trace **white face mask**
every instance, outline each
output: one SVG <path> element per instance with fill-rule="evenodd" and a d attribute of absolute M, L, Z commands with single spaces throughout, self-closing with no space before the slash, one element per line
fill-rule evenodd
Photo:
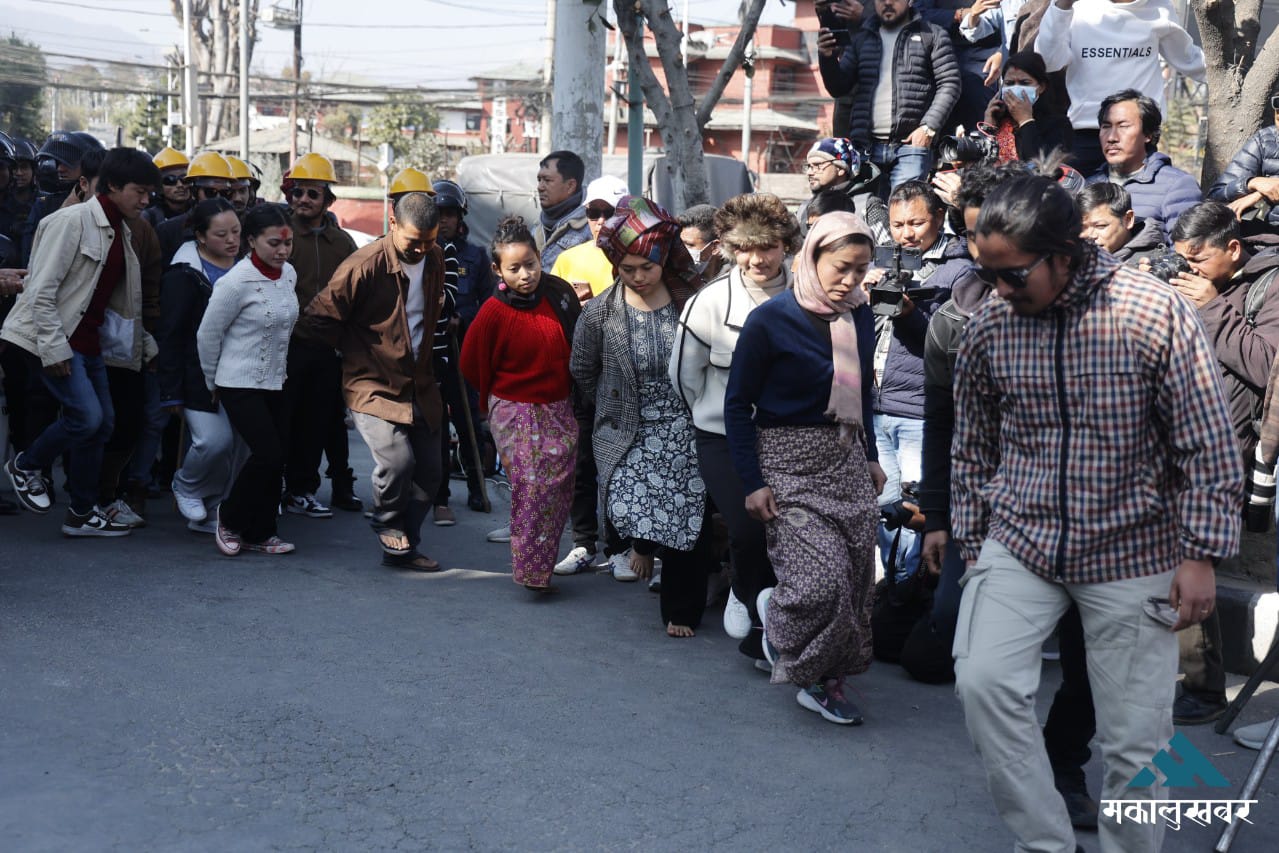
<path fill-rule="evenodd" d="M 705 246 L 696 249 L 691 247 L 686 247 L 695 265 L 698 264 L 703 263 L 701 256 L 706 247 Z"/>
<path fill-rule="evenodd" d="M 1001 94 L 1006 99 L 1010 94 L 1025 100 L 1032 105 L 1036 102 L 1039 95 L 1037 88 L 1033 86 L 1021 85 L 1004 85 Z"/>

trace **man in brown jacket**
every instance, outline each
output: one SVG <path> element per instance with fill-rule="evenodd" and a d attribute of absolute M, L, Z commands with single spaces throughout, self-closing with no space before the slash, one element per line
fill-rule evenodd
<path fill-rule="evenodd" d="M 364 507 L 354 495 L 341 396 L 341 365 L 339 355 L 299 327 L 295 329 L 288 351 L 288 376 L 285 387 L 287 403 L 291 412 L 291 431 L 285 475 L 284 508 L 290 512 L 314 518 L 331 518 L 332 510 L 315 498 L 321 481 L 319 470 L 322 455 L 327 455 L 333 485 L 331 503 L 345 510 L 358 511 Z M 297 274 L 296 290 L 301 314 L 311 301 L 328 284 L 336 269 L 357 249 L 353 240 L 339 225 L 328 209 L 336 199 L 330 187 L 337 181 L 332 163 L 320 154 L 310 153 L 298 158 L 291 169 L 285 189 L 296 227 L 291 262 Z"/>
<path fill-rule="evenodd" d="M 431 337 L 444 297 L 444 257 L 436 242 L 439 212 L 429 195 L 414 192 L 397 199 L 390 220 L 390 232 L 347 258 L 309 306 L 299 327 L 306 336 L 342 350 L 344 399 L 376 463 L 372 479 L 374 498 L 372 524 L 383 549 L 383 565 L 419 571 L 437 572 L 440 563 L 418 552 L 422 526 L 442 474 L 439 431 L 443 422 L 442 400 L 433 371 Z"/>

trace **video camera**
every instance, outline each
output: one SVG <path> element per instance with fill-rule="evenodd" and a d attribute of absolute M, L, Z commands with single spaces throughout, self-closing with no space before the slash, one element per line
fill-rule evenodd
<path fill-rule="evenodd" d="M 918 250 L 895 245 L 875 247 L 874 264 L 886 270 L 880 281 L 870 287 L 870 303 L 873 314 L 891 319 L 901 316 L 904 295 L 914 301 L 930 298 L 938 293 L 937 287 L 910 287 L 914 280 L 913 272 L 922 268 L 922 253 Z"/>

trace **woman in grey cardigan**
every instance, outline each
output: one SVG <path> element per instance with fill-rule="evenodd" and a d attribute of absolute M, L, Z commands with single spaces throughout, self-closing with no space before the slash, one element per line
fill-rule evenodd
<path fill-rule="evenodd" d="M 219 506 L 215 538 L 219 551 L 233 557 L 245 549 L 280 555 L 295 550 L 293 545 L 278 538 L 276 527 L 289 417 L 282 392 L 289 338 L 299 313 L 295 292 L 296 274 L 288 261 L 293 245 L 293 225 L 284 207 L 277 205 L 261 205 L 247 215 L 242 226 L 251 252 L 222 277 L 214 288 L 197 334 L 197 346 L 206 384 L 223 407 L 233 427 L 247 445 L 251 454 L 241 469 L 228 497 Z"/>
<path fill-rule="evenodd" d="M 704 545 L 705 487 L 697 467 L 691 418 L 668 378 L 667 370 L 680 309 L 701 281 L 679 236 L 680 226 L 667 212 L 645 198 L 626 196 L 617 205 L 615 215 L 601 230 L 597 243 L 613 263 L 618 282 L 585 305 L 574 336 L 570 369 L 583 394 L 595 394 L 594 451 L 607 518 L 621 536 L 632 539 L 629 580 L 651 575 L 655 552 L 662 548 L 661 610 L 667 633 L 673 637 L 692 637 L 705 607 L 707 567 L 713 560 Z"/>

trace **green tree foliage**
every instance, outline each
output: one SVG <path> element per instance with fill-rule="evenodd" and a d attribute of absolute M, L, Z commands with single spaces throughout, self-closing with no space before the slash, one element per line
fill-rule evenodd
<path fill-rule="evenodd" d="M 43 87 L 47 79 L 46 63 L 43 54 L 37 45 L 25 41 L 12 33 L 8 38 L 0 41 L 0 93 L 0 128 L 13 135 L 27 137 L 39 143 L 47 134 L 44 109 Z"/>
<path fill-rule="evenodd" d="M 368 116 L 366 141 L 376 145 L 389 144 L 397 158 L 403 158 L 413 148 L 414 144 L 425 137 L 429 137 L 439 124 L 438 115 L 433 107 L 417 97 L 409 94 L 398 94 L 388 102 L 373 109 Z"/>
<path fill-rule="evenodd" d="M 164 97 L 139 95 L 134 97 L 132 103 L 123 115 L 119 116 L 117 122 L 124 130 L 126 144 L 136 144 L 149 152 L 153 153 L 164 147 L 163 128 L 167 118 L 167 105 Z"/>

